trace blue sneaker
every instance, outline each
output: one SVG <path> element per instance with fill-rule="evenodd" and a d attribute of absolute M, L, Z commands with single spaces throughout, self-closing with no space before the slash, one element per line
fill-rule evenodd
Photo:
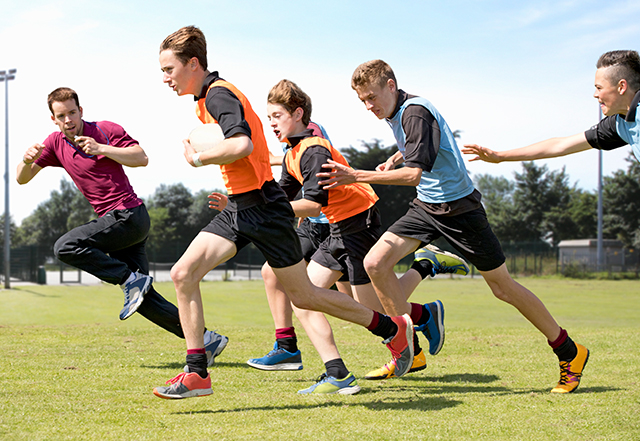
<path fill-rule="evenodd" d="M 442 250 L 431 244 L 428 245 L 415 251 L 415 261 L 428 260 L 433 264 L 432 276 L 439 274 L 447 273 L 463 275 L 467 275 L 469 272 L 469 268 L 465 261 L 460 257 L 452 253 Z"/>
<path fill-rule="evenodd" d="M 442 303 L 439 299 L 435 301 L 424 305 L 430 310 L 430 317 L 426 323 L 415 327 L 414 330 L 422 332 L 429 342 L 429 352 L 431 355 L 435 355 L 439 353 L 444 343 L 445 338 L 444 317 L 444 308 Z"/>
<path fill-rule="evenodd" d="M 318 382 L 307 389 L 299 390 L 297 394 L 339 394 L 350 395 L 358 393 L 361 389 L 352 373 L 351 373 L 343 379 L 339 380 L 332 376 L 328 376 L 327 373 L 323 373 L 316 381 Z"/>
<path fill-rule="evenodd" d="M 137 272 L 133 273 L 135 277 L 133 281 L 127 283 L 121 286 L 124 293 L 124 305 L 119 315 L 120 320 L 124 320 L 131 316 L 138 308 L 144 299 L 144 296 L 149 290 L 153 281 L 153 277 Z"/>
<path fill-rule="evenodd" d="M 218 334 L 214 331 L 206 331 L 204 335 L 204 344 L 206 352 L 207 358 L 207 364 L 209 368 L 215 364 L 215 359 L 225 348 L 229 340 L 228 337 Z"/>
<path fill-rule="evenodd" d="M 273 371 L 276 370 L 302 370 L 303 368 L 300 349 L 293 353 L 292 353 L 278 347 L 278 343 L 275 342 L 273 350 L 263 357 L 249 360 L 247 362 L 248 365 L 257 369 Z"/>

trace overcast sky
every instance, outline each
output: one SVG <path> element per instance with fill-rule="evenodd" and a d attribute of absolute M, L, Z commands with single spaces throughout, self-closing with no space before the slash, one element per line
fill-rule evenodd
<path fill-rule="evenodd" d="M 279 144 L 266 123 L 266 97 L 270 87 L 284 77 L 297 83 L 313 98 L 313 119 L 325 126 L 336 147 L 360 146 L 361 141 L 381 140 L 385 146 L 395 143 L 390 128 L 366 110 L 350 87 L 350 77 L 357 64 L 378 57 L 388 62 L 395 71 L 400 88 L 433 101 L 453 129 L 463 130 L 461 143 L 474 142 L 499 150 L 517 147 L 551 137 L 578 133 L 598 122 L 598 104 L 592 96 L 596 60 L 606 50 L 640 49 L 640 0 L 629 1 L 433 1 L 429 0 L 389 2 L 367 1 L 166 1 L 32 0 L 28 2 L 3 1 L 0 17 L 0 70 L 17 68 L 16 79 L 9 83 L 9 170 L 11 214 L 17 225 L 58 187 L 65 172 L 47 167 L 29 183 L 20 187 L 15 180 L 15 169 L 27 147 L 56 130 L 46 104 L 46 95 L 59 86 L 69 86 L 78 92 L 86 121 L 110 120 L 119 123 L 142 145 L 150 159 L 148 167 L 126 170 L 138 195 L 146 199 L 161 184 L 183 183 L 194 192 L 224 187 L 219 171 L 214 165 L 195 170 L 184 161 L 181 141 L 198 123 L 191 97 L 178 97 L 163 83 L 158 61 L 158 46 L 167 35 L 185 25 L 198 25 L 207 37 L 209 66 L 244 92 L 263 121 L 267 140 L 273 152 L 279 152 Z M 592 151 L 544 162 L 553 170 L 565 167 L 572 183 L 589 190 L 597 188 L 597 152 Z M 521 164 L 487 164 L 475 162 L 467 164 L 471 174 L 488 173 L 512 179 Z M 628 147 L 604 153 L 604 175 L 627 166 Z M 0 135 L 4 147 L 4 84 L 0 82 Z"/>

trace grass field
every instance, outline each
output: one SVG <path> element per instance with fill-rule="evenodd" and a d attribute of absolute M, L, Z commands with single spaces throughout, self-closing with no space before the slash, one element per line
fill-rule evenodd
<path fill-rule="evenodd" d="M 211 370 L 214 394 L 204 398 L 170 401 L 155 398 L 151 389 L 178 374 L 184 365 L 184 342 L 135 315 L 124 323 L 117 320 L 123 294 L 113 286 L 25 286 L 0 293 L 0 368 L 3 376 L 0 391 L 0 439 L 13 440 L 431 440 L 640 440 L 640 281 L 583 281 L 532 278 L 519 281 L 537 293 L 571 336 L 592 351 L 580 388 L 572 395 L 553 395 L 548 392 L 560 378 L 556 359 L 542 336 L 512 308 L 494 299 L 481 279 L 423 281 L 411 300 L 425 302 L 440 298 L 446 306 L 447 341 L 439 356 L 429 357 L 426 371 L 379 382 L 359 380 L 363 392 L 353 396 L 299 396 L 296 391 L 310 385 L 324 368 L 301 328 L 299 334 L 305 369 L 297 372 L 262 372 L 246 366 L 246 359 L 264 355 L 273 345 L 273 329 L 261 282 L 211 282 L 202 284 L 207 326 L 230 337 L 230 343 Z M 389 354 L 377 337 L 354 325 L 332 319 L 336 339 L 346 364 L 359 378 L 388 360 Z M 175 301 L 172 284 L 157 284 L 158 291 Z"/>

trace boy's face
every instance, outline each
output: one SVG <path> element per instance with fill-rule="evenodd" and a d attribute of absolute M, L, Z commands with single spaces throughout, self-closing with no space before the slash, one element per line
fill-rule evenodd
<path fill-rule="evenodd" d="M 609 79 L 610 75 L 607 71 L 609 67 L 600 68 L 596 71 L 595 80 L 595 91 L 593 96 L 599 101 L 602 112 L 605 116 L 608 116 L 618 114 L 626 114 L 628 110 L 628 103 L 623 97 L 624 91 L 622 88 L 620 83 L 616 84 L 612 84 Z"/>
<path fill-rule="evenodd" d="M 63 102 L 54 101 L 51 106 L 53 113 L 51 117 L 52 120 L 69 140 L 73 141 L 75 136 L 81 136 L 83 124 L 81 119 L 82 117 L 82 107 L 78 107 L 74 99 L 70 99 Z"/>
<path fill-rule="evenodd" d="M 388 118 L 392 116 L 397 103 L 397 91 L 395 83 L 393 80 L 389 79 L 385 85 L 381 86 L 377 83 L 372 83 L 355 88 L 359 98 L 365 104 L 366 109 L 374 113 L 378 119 Z"/>
<path fill-rule="evenodd" d="M 267 103 L 267 115 L 270 122 L 270 125 L 279 141 L 284 142 L 289 137 L 298 133 L 299 133 L 305 129 L 304 125 L 301 120 L 303 112 L 301 108 L 297 108 L 293 113 L 289 113 L 285 107 L 280 104 Z"/>
<path fill-rule="evenodd" d="M 188 94 L 198 95 L 201 91 L 202 84 L 199 84 L 194 73 L 198 63 L 193 59 L 186 64 L 182 63 L 172 50 L 168 49 L 161 52 L 159 56 L 160 65 L 163 72 L 163 82 L 167 85 L 180 96 Z"/>

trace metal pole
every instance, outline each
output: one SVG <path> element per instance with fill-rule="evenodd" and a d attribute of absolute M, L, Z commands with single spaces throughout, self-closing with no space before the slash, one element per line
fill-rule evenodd
<path fill-rule="evenodd" d="M 16 69 L 11 69 L 8 71 L 0 71 L 0 81 L 5 81 L 5 176 L 5 202 L 4 237 L 4 289 L 10 289 L 10 215 L 9 192 L 9 150 L 8 119 L 8 81 L 15 79 Z"/>
<path fill-rule="evenodd" d="M 598 151 L 598 192 L 597 215 L 597 272 L 602 271 L 604 265 L 603 244 L 603 198 L 602 179 L 603 153 L 600 148 Z M 602 111 L 599 105 L 599 122 L 602 118 Z"/>

